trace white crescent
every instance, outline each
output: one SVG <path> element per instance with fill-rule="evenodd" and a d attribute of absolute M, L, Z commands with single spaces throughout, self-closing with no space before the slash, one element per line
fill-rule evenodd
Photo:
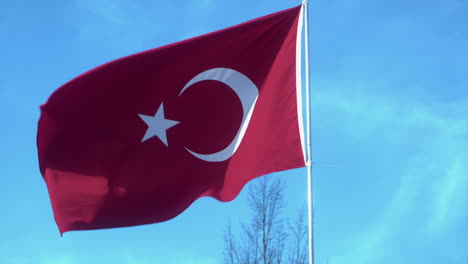
<path fill-rule="evenodd" d="M 227 85 L 235 92 L 240 99 L 243 111 L 242 121 L 239 129 L 233 141 L 224 149 L 218 152 L 210 154 L 202 154 L 194 152 L 186 147 L 185 149 L 194 156 L 202 160 L 210 162 L 220 162 L 229 159 L 235 152 L 239 146 L 243 138 L 250 121 L 252 113 L 258 97 L 258 88 L 248 77 L 241 73 L 232 69 L 226 68 L 215 68 L 204 71 L 192 78 L 184 87 L 179 94 L 179 96 L 192 85 L 198 82 L 206 80 L 214 80 L 219 81 Z"/>

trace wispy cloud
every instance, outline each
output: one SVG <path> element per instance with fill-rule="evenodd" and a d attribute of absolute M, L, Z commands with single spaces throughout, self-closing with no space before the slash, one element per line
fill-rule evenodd
<path fill-rule="evenodd" d="M 446 176 L 433 183 L 434 194 L 434 214 L 427 229 L 435 235 L 437 235 L 445 231 L 453 225 L 460 221 L 468 221 L 468 174 L 467 176 L 468 167 L 467 163 L 468 159 L 468 155 L 462 153 L 458 153 L 462 155 L 448 163 L 444 175 Z"/>
<path fill-rule="evenodd" d="M 328 123 L 325 127 L 343 128 L 351 138 L 362 140 L 381 140 L 386 142 L 383 146 L 391 149 L 379 159 L 388 159 L 388 164 L 381 168 L 381 177 L 392 177 L 399 182 L 396 188 L 388 187 L 392 194 L 379 219 L 354 241 L 359 241 L 343 252 L 330 258 L 330 264 L 347 263 L 385 263 L 390 262 L 407 263 L 425 261 L 412 259 L 410 251 L 406 259 L 393 259 L 394 252 L 404 250 L 417 250 L 440 239 L 439 243 L 446 243 L 440 235 L 454 232 L 453 228 L 468 220 L 468 163 L 468 153 L 468 122 L 464 113 L 468 114 L 468 105 L 465 97 L 457 101 L 428 103 L 378 91 L 372 92 L 358 87 L 354 89 L 325 89 L 321 88 L 314 95 L 316 116 L 328 116 L 315 121 Z M 368 88 L 369 84 L 361 83 Z"/>

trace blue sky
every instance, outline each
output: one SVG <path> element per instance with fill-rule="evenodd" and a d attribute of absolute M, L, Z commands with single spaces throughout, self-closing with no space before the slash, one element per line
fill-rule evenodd
<path fill-rule="evenodd" d="M 468 114 L 468 2 L 463 0 L 425 1 L 328 0 L 310 2 L 310 47 L 312 92 L 313 160 L 319 164 L 314 167 L 315 252 L 317 264 L 372 263 L 443 263 L 468 264 Z M 223 234 L 229 220 L 235 225 L 249 216 L 246 198 L 247 187 L 234 202 L 222 203 L 210 198 L 200 199 L 178 217 L 168 222 L 138 227 L 67 233 L 61 238 L 55 224 L 46 188 L 38 169 L 35 141 L 40 106 L 57 87 L 81 73 L 113 59 L 219 29 L 300 4 L 300 1 L 217 1 L 211 0 L 149 1 L 111 0 L 99 1 L 5 1 L 0 3 L 0 106 L 0 161 L 0 263 L 74 264 L 79 263 L 172 263 L 209 264 L 222 262 Z M 285 217 L 294 216 L 306 201 L 306 170 L 298 169 L 277 174 L 287 181 Z"/>

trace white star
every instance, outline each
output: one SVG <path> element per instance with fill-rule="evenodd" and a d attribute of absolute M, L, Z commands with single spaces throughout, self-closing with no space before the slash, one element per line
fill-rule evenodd
<path fill-rule="evenodd" d="M 150 116 L 138 114 L 141 119 L 149 126 L 141 142 L 143 142 L 155 136 L 156 136 L 168 147 L 166 132 L 166 130 L 178 124 L 180 121 L 176 121 L 165 119 L 164 114 L 163 104 L 162 102 L 154 116 Z"/>

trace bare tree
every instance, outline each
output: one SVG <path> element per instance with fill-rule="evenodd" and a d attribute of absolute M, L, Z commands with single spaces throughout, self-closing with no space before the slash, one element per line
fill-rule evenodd
<path fill-rule="evenodd" d="M 308 264 L 308 228 L 305 215 L 306 209 L 305 205 L 303 208 L 299 212 L 299 214 L 294 224 L 289 223 L 290 235 L 289 253 L 288 260 L 289 264 Z"/>
<path fill-rule="evenodd" d="M 284 195 L 283 197 L 284 183 L 278 178 L 273 178 L 270 176 L 265 176 L 253 181 L 249 189 L 249 195 L 248 200 L 252 215 L 251 221 L 247 224 L 242 225 L 243 232 L 238 241 L 232 233 L 230 223 L 225 234 L 225 249 L 224 262 L 227 264 L 279 264 L 283 263 L 287 237 L 284 226 L 284 220 L 280 217 L 281 209 L 285 206 Z"/>

